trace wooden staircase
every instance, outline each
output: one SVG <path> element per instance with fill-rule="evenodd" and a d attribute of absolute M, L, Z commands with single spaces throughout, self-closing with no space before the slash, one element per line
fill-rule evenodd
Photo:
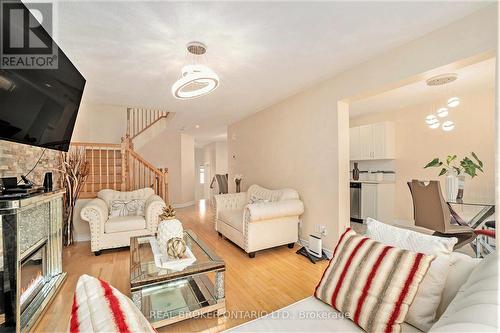
<path fill-rule="evenodd" d="M 110 189 L 124 191 L 129 191 L 147 187 L 153 188 L 156 194 L 163 198 L 168 204 L 168 169 L 158 168 L 154 166 L 136 152 L 133 148 L 133 139 L 162 119 L 167 118 L 168 112 L 155 110 L 127 108 L 127 133 L 120 144 L 79 142 L 73 142 L 70 149 L 77 149 L 83 151 L 84 155 L 90 166 L 90 173 L 80 194 L 80 198 L 95 198 L 98 191 L 105 189 Z"/>

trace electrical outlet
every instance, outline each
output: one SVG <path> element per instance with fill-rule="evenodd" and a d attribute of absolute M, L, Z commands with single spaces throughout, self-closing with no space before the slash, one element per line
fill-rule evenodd
<path fill-rule="evenodd" d="M 326 227 L 327 226 L 323 225 L 316 224 L 315 227 L 315 233 L 319 234 L 323 236 L 326 236 L 327 232 L 326 231 Z"/>

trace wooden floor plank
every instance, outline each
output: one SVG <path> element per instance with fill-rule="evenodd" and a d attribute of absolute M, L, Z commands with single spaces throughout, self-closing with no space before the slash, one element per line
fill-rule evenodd
<path fill-rule="evenodd" d="M 219 237 L 214 229 L 214 215 L 212 209 L 202 201 L 199 205 L 177 210 L 177 216 L 182 221 L 184 228 L 192 230 L 226 262 L 226 293 L 227 315 L 219 318 L 200 318 L 190 319 L 159 329 L 159 333 L 166 332 L 218 332 L 253 319 L 257 316 L 276 310 L 311 295 L 328 262 L 312 264 L 304 257 L 295 254 L 298 245 L 292 250 L 285 246 L 258 252 L 255 258 L 250 259 L 245 252 L 230 242 Z M 96 257 L 90 252 L 90 242 L 80 242 L 63 250 L 63 266 L 68 275 L 67 280 L 35 329 L 34 332 L 66 332 L 72 303 L 74 289 L 79 276 L 85 274 L 96 276 L 108 281 L 116 288 L 125 294 L 130 296 L 129 273 L 129 249 L 123 249 L 103 251 L 102 256 Z"/>

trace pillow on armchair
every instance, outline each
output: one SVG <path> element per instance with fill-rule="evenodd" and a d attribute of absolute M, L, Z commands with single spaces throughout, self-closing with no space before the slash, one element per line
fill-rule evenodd
<path fill-rule="evenodd" d="M 82 275 L 77 282 L 70 319 L 69 333 L 99 333 L 103 332 L 112 333 L 117 332 L 144 333 L 149 332 L 151 333 L 156 332 L 141 312 L 133 303 L 131 300 L 106 282 L 88 275 Z"/>
<path fill-rule="evenodd" d="M 146 200 L 138 199 L 133 199 L 131 200 L 112 200 L 110 207 L 110 217 L 129 216 L 144 216 L 145 204 Z"/>

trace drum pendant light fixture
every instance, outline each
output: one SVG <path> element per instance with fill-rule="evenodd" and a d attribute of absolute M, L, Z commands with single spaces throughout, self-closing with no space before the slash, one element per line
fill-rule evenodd
<path fill-rule="evenodd" d="M 182 99 L 194 99 L 213 92 L 219 86 L 219 78 L 217 74 L 207 66 L 201 63 L 203 59 L 207 49 L 206 45 L 200 42 L 192 42 L 187 45 L 188 56 L 189 54 L 191 63 L 182 67 L 180 78 L 172 85 L 171 91 L 175 98 Z"/>

